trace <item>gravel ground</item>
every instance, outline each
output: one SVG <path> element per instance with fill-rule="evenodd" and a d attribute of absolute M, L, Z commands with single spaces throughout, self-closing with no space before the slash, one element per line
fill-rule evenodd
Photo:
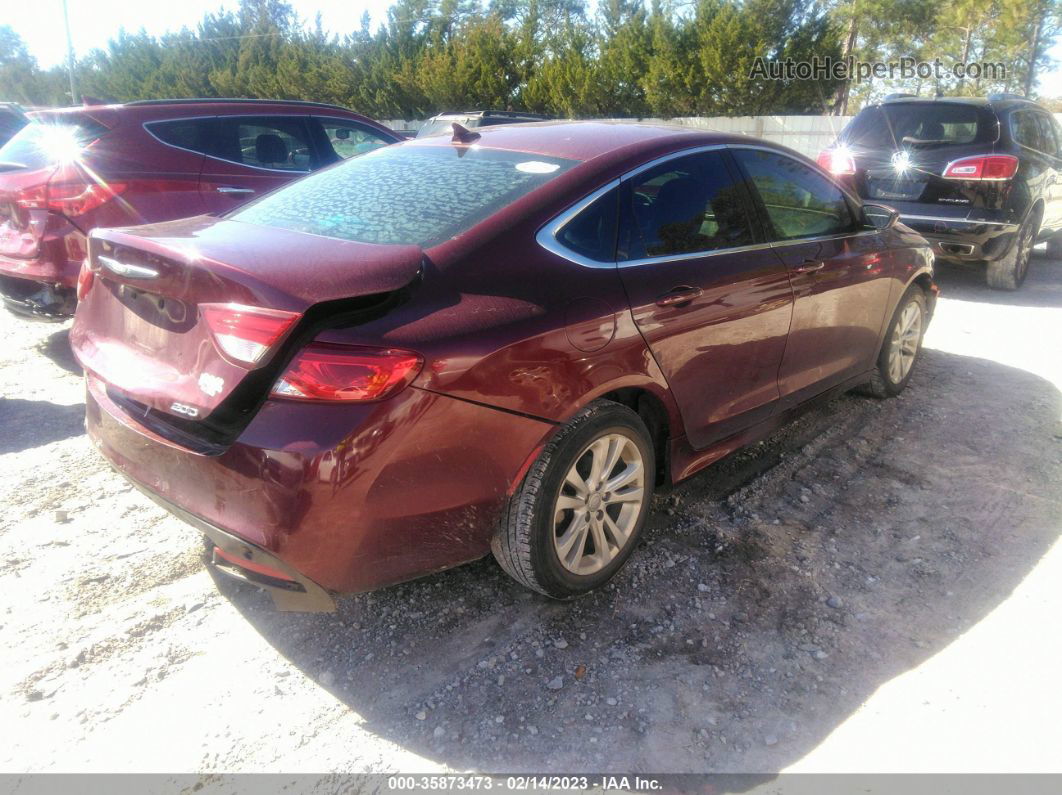
<path fill-rule="evenodd" d="M 374 594 L 343 599 L 336 615 L 281 614 L 255 589 L 213 579 L 203 565 L 200 536 L 137 493 L 107 467 L 82 434 L 82 385 L 62 326 L 24 323 L 0 314 L 0 506 L 0 638 L 0 722 L 10 728 L 0 750 L 1 771 L 329 772 L 465 770 L 542 771 L 1017 770 L 1062 771 L 1057 610 L 1062 606 L 1061 546 L 1062 264 L 1037 257 L 1027 286 L 1017 294 L 990 293 L 971 274 L 945 270 L 939 277 L 945 292 L 910 389 L 896 401 L 843 396 L 659 498 L 643 546 L 606 590 L 569 604 L 547 602 L 514 586 L 490 559 Z"/>

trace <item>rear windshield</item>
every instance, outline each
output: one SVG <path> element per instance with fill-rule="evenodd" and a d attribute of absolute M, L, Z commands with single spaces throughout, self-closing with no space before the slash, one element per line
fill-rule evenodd
<path fill-rule="evenodd" d="M 398 145 L 377 150 L 301 179 L 229 215 L 235 220 L 365 243 L 434 245 L 467 230 L 485 218 L 576 165 L 578 161 L 517 152 L 470 147 Z"/>
<path fill-rule="evenodd" d="M 57 122 L 50 120 L 32 120 L 0 148 L 0 163 L 17 165 L 32 169 L 44 168 L 59 162 L 76 159 L 82 149 L 107 131 L 106 127 L 91 119 L 81 118 L 74 122 Z"/>
<path fill-rule="evenodd" d="M 995 130 L 988 124 L 979 108 L 967 105 L 936 103 L 899 103 L 869 108 L 860 113 L 845 132 L 843 138 L 849 146 L 871 149 L 884 148 L 894 149 L 902 145 L 927 147 L 934 146 L 962 145 L 977 142 L 991 142 L 995 137 Z"/>

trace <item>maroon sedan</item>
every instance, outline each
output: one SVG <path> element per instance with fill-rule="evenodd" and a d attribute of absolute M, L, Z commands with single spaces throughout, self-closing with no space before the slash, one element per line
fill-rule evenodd
<path fill-rule="evenodd" d="M 493 554 L 520 583 L 555 598 L 577 595 L 609 581 L 635 548 L 657 486 L 674 483 L 771 431 L 809 401 L 860 386 L 882 397 L 899 393 L 909 380 L 935 298 L 930 247 L 884 207 L 862 206 L 813 163 L 780 146 L 702 132 L 632 124 L 550 123 L 467 131 L 385 147 L 306 178 L 222 218 L 205 217 L 93 234 L 71 341 L 87 375 L 88 433 L 111 463 L 157 501 L 207 533 L 221 569 L 266 587 L 284 609 L 328 609 L 334 593 L 366 591 Z"/>
<path fill-rule="evenodd" d="M 394 132 L 362 116 L 337 106 L 291 101 L 193 99 L 140 101 L 119 105 L 91 106 L 34 112 L 25 126 L 0 149 L 0 298 L 11 311 L 38 319 L 65 319 L 74 313 L 76 278 L 86 254 L 87 234 L 94 228 L 164 221 L 206 213 L 223 213 L 310 172 L 356 154 L 401 140 Z"/>

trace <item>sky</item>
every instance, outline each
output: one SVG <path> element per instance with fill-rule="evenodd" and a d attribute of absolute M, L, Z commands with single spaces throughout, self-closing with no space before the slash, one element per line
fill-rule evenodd
<path fill-rule="evenodd" d="M 206 12 L 237 5 L 233 0 L 106 0 L 68 0 L 70 24 L 75 55 L 80 56 L 95 48 L 103 48 L 121 27 L 133 32 L 142 28 L 154 35 L 195 25 Z M 42 67 L 50 67 L 64 61 L 66 52 L 62 15 L 62 0 L 31 0 L 33 12 L 27 13 L 27 2 L 16 0 L 0 0 L 0 25 L 11 25 L 26 43 L 30 52 Z M 301 16 L 310 21 L 320 12 L 325 29 L 335 33 L 347 33 L 359 28 L 362 14 L 368 10 L 374 26 L 383 22 L 392 0 L 292 0 L 292 4 Z M 1054 42 L 1051 52 L 1059 63 L 1039 80 L 1040 94 L 1046 97 L 1062 97 L 1062 36 Z"/>

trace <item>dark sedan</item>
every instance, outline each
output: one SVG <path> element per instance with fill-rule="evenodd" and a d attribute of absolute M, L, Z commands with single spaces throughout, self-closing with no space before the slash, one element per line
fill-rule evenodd
<path fill-rule="evenodd" d="M 704 132 L 634 124 L 548 123 L 467 130 L 383 148 L 302 179 L 229 215 L 93 232 L 71 342 L 87 374 L 88 433 L 109 461 L 149 495 L 207 533 L 218 568 L 268 588 L 284 609 L 328 609 L 334 594 L 376 588 L 493 554 L 506 571 L 529 588 L 560 599 L 585 592 L 613 578 L 636 547 L 655 489 L 683 479 L 769 432 L 811 401 L 857 387 L 883 398 L 907 385 L 935 299 L 930 247 L 885 207 L 863 206 L 813 163 L 783 147 Z"/>

